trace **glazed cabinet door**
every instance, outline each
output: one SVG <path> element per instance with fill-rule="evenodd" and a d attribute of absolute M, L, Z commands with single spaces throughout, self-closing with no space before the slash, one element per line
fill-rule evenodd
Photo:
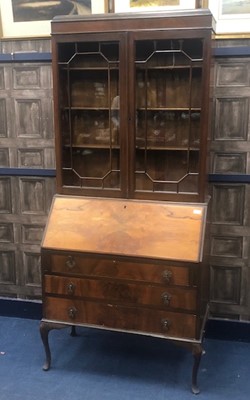
<path fill-rule="evenodd" d="M 57 146 L 57 172 L 58 192 L 66 194 L 96 195 L 116 197 L 124 196 L 126 181 L 126 169 L 122 167 L 126 157 L 126 116 L 127 110 L 125 98 L 126 94 L 125 39 L 123 34 L 87 34 L 83 35 L 71 35 L 67 37 L 53 38 L 53 64 L 55 111 L 55 125 Z M 120 107 L 123 111 L 123 116 L 120 115 Z M 119 134 L 123 130 L 123 137 Z"/>
<path fill-rule="evenodd" d="M 208 75 L 209 57 L 206 33 L 202 32 L 195 33 L 182 31 L 178 32 L 171 32 L 136 33 L 132 35 L 130 45 L 132 62 L 129 76 L 133 81 L 134 93 L 129 102 L 131 119 L 135 122 L 131 126 L 131 133 L 134 132 L 133 148 L 130 149 L 130 158 L 131 172 L 130 181 L 131 197 L 169 200 L 178 201 L 203 201 L 204 195 L 206 148 L 209 83 Z"/>

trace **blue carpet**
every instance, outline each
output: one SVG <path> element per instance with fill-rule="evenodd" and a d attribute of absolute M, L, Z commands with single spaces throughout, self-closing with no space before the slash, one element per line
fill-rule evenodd
<path fill-rule="evenodd" d="M 49 336 L 52 354 L 52 367 L 47 373 L 42 370 L 44 359 L 44 352 L 39 333 L 39 322 L 35 320 L 4 317 L 0 317 L 0 400 L 50 400 L 54 399 L 91 400 L 183 400 L 197 398 L 190 392 L 191 372 L 193 359 L 189 351 L 183 348 L 172 345 L 164 340 L 147 337 L 89 329 L 77 328 L 78 337 L 71 337 L 69 329 L 51 331 Z M 212 399 L 242 400 L 249 399 L 250 387 L 249 371 L 250 357 L 250 343 L 205 339 L 204 346 L 206 353 L 202 359 L 198 379 L 201 391 L 197 399 Z"/>

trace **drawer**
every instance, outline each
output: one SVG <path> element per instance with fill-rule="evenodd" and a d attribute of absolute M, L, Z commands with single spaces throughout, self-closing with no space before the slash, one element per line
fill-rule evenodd
<path fill-rule="evenodd" d="M 196 310 L 196 288 L 169 287 L 159 286 L 140 283 L 130 283 L 122 281 L 109 280 L 105 279 L 83 279 L 79 278 L 45 275 L 45 293 L 52 294 L 85 298 L 90 298 L 99 300 L 103 300 L 125 304 L 140 305 L 149 305 L 163 308 L 177 308 L 192 311 Z"/>
<path fill-rule="evenodd" d="M 160 310 L 156 310 L 145 308 L 116 305 L 87 301 L 66 299 L 47 296 L 44 302 L 44 318 L 50 320 L 75 324 L 83 324 L 110 329 L 115 329 L 123 331 L 138 332 L 149 334 L 154 334 L 158 336 L 194 339 L 196 335 L 196 330 L 197 316 L 192 314 L 179 313 Z"/>
<path fill-rule="evenodd" d="M 91 276 L 108 278 L 112 278 L 136 281 L 185 286 L 190 286 L 190 267 L 186 266 L 177 266 L 169 264 L 161 264 L 133 262 L 113 259 L 104 259 L 92 257 L 76 256 L 68 256 L 56 254 L 51 254 L 51 267 L 50 269 L 52 273 L 83 276 Z M 44 267 L 45 270 L 49 268 Z"/>

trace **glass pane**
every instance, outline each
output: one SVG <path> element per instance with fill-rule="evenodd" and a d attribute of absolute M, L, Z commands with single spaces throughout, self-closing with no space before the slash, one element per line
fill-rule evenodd
<path fill-rule="evenodd" d="M 199 145 L 200 114 L 200 112 L 193 112 L 190 114 L 186 111 L 180 111 L 176 110 L 172 111 L 162 110 L 146 110 L 137 110 L 137 128 L 136 145 L 150 148 L 150 146 L 164 146 L 176 148 L 190 145 L 191 149 L 192 147 L 198 149 Z"/>
<path fill-rule="evenodd" d="M 135 68 L 136 82 L 136 135 L 135 139 L 136 151 L 135 190 L 140 191 L 156 191 L 178 193 L 183 192 L 198 193 L 198 173 L 200 138 L 201 100 L 203 41 L 198 39 L 184 39 L 178 40 L 164 40 L 140 41 L 136 42 Z"/>
<path fill-rule="evenodd" d="M 144 149 L 144 150 L 136 148 L 136 190 L 171 192 L 179 193 L 184 190 L 188 192 L 197 193 L 197 189 L 198 179 L 197 181 L 198 173 L 199 153 L 196 151 L 185 152 L 187 151 L 168 151 L 159 149 L 154 151 Z M 190 184 L 190 188 L 188 188 L 188 183 Z"/>
<path fill-rule="evenodd" d="M 73 43 L 59 44 L 59 57 L 60 115 L 60 127 L 63 150 L 62 154 L 63 185 L 85 188 L 110 189 L 120 189 L 120 146 L 119 127 L 120 123 L 119 112 L 120 105 L 119 88 L 119 42 L 92 42 L 90 43 Z"/>

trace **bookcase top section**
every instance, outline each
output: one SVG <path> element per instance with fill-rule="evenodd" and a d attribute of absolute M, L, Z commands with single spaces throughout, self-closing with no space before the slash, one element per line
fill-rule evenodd
<path fill-rule="evenodd" d="M 125 13 L 94 14 L 84 16 L 80 15 L 70 16 L 56 16 L 51 23 L 52 34 L 72 34 L 92 32 L 115 32 L 155 29 L 153 30 L 172 29 L 213 29 L 214 21 L 210 10 L 206 9 L 195 9 L 193 10 L 180 10 L 172 12 L 166 11 L 133 12 Z"/>
<path fill-rule="evenodd" d="M 71 251 L 89 253 L 124 256 L 179 260 L 190 262 L 201 262 L 203 245 L 207 204 L 176 203 L 143 201 L 120 199 L 116 199 L 62 196 L 54 197 L 42 244 L 43 249 Z"/>

